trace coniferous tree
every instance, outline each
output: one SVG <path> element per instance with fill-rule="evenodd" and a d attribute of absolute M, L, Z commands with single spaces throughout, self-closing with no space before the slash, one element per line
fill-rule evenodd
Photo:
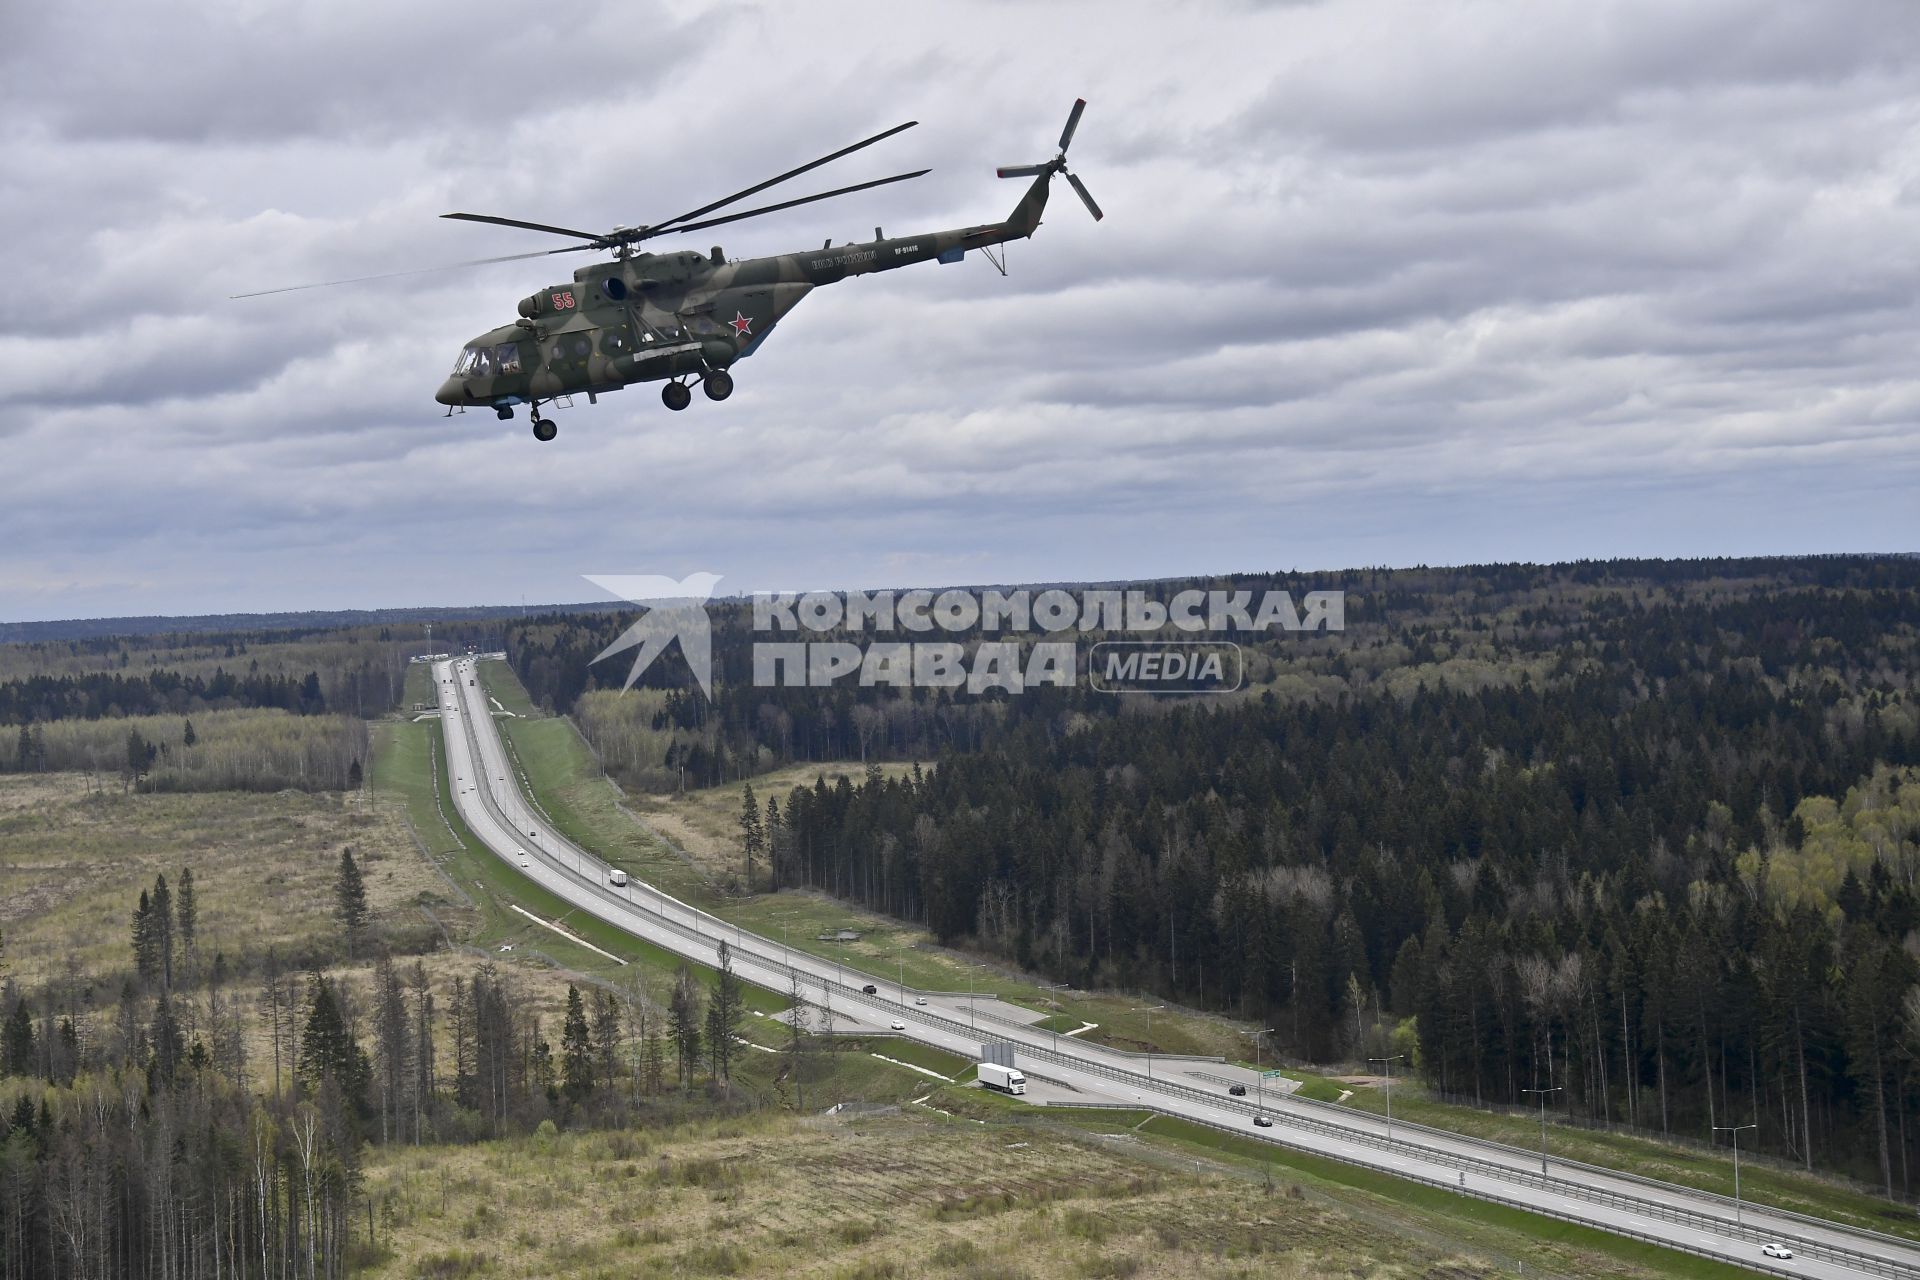
<path fill-rule="evenodd" d="M 369 912 L 364 881 L 351 847 L 345 847 L 341 854 L 335 884 L 335 911 L 347 943 L 349 959 L 353 958 L 359 940 L 369 921 Z"/>
<path fill-rule="evenodd" d="M 33 1074 L 35 1061 L 35 1047 L 32 1017 L 24 996 L 16 1002 L 5 1020 L 4 1032 L 0 1034 L 0 1076 L 26 1076 Z"/>
<path fill-rule="evenodd" d="M 136 972 L 143 981 L 153 981 L 159 974 L 156 941 L 156 933 L 149 893 L 143 889 L 132 917 L 131 944 L 134 955 Z"/>
<path fill-rule="evenodd" d="M 183 952 L 191 956 L 196 944 L 197 926 L 197 901 L 193 874 L 190 866 L 182 868 L 174 910 L 178 931 Z"/>
<path fill-rule="evenodd" d="M 619 1055 L 622 1033 L 619 1003 L 612 994 L 595 987 L 592 1027 L 595 1058 L 602 1086 L 610 1090 L 615 1085 L 619 1064 Z"/>
<path fill-rule="evenodd" d="M 163 873 L 157 875 L 151 901 L 151 912 L 149 922 L 156 967 L 164 990 L 171 990 L 173 985 L 175 922 L 172 895 Z"/>
<path fill-rule="evenodd" d="M 594 1059 L 589 1022 L 577 986 L 570 983 L 563 1026 L 561 1065 L 563 1091 L 569 1100 L 577 1104 L 588 1096 L 594 1088 Z"/>
<path fill-rule="evenodd" d="M 744 861 L 744 887 L 746 892 L 753 893 L 753 869 L 756 855 L 760 853 L 764 844 L 764 833 L 761 814 L 752 786 L 749 782 L 742 787 L 742 809 L 740 819 L 741 838 Z"/>

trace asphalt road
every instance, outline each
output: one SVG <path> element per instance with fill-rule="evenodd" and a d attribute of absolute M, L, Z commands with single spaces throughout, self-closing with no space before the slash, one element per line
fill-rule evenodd
<path fill-rule="evenodd" d="M 1143 1106 L 1265 1140 L 1776 1274 L 1813 1277 L 1891 1276 L 1920 1278 L 1920 1247 L 1894 1238 L 1744 1204 L 1704 1192 L 1551 1158 L 1543 1176 L 1539 1153 L 1400 1123 L 1391 1126 L 1371 1114 L 1289 1098 L 1264 1099 L 1273 1128 L 1254 1128 L 1255 1100 L 1230 1096 L 1218 1081 L 1249 1074 L 1224 1064 L 1130 1054 L 1028 1026 L 1039 1015 L 952 993 L 920 993 L 880 976 L 862 974 L 745 931 L 639 882 L 612 887 L 605 864 L 558 834 L 526 800 L 469 657 L 432 664 L 447 743 L 450 788 L 461 816 L 482 843 L 555 895 L 635 936 L 711 966 L 724 939 L 741 978 L 787 995 L 796 981 L 803 1001 L 831 1011 L 837 1023 L 890 1031 L 893 1020 L 905 1023 L 904 1035 L 972 1060 L 985 1038 L 1012 1042 L 1021 1069 L 1047 1084 L 1044 1101 L 1070 1095 L 1082 1104 Z M 1763 1258 L 1761 1244 L 1785 1240 L 1799 1256 L 1784 1262 Z"/>

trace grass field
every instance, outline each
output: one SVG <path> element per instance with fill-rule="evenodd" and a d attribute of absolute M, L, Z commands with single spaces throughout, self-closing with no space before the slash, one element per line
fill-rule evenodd
<path fill-rule="evenodd" d="M 1331 1162 L 1291 1161 L 1255 1144 L 1130 1113 L 1092 1111 L 1033 1121 L 990 1108 L 986 1127 L 912 1108 L 902 1114 L 834 1121 L 767 1112 L 631 1132 L 546 1135 L 465 1148 L 386 1149 L 373 1152 L 366 1183 L 378 1214 L 375 1277 L 564 1275 L 589 1280 L 650 1276 L 961 1277 L 971 1280 L 1078 1280 L 1085 1277 L 1471 1278 L 1513 1274 L 1515 1261 L 1560 1277 L 1741 1277 L 1752 1273 L 1664 1253 L 1390 1179 L 1369 1180 Z M 944 1089 L 931 1101 L 958 1108 L 979 1090 Z"/>
<path fill-rule="evenodd" d="M 439 880 L 415 853 L 408 835 L 395 817 L 359 794 L 286 792 L 275 793 L 121 794 L 118 788 L 91 790 L 84 774 L 0 775 L 0 930 L 5 930 L 8 970 L 23 983 L 71 972 L 102 976 L 131 968 L 130 918 L 139 896 L 163 872 L 176 887 L 182 867 L 193 867 L 198 905 L 199 951 L 205 958 L 224 950 L 232 967 L 243 968 L 271 948 L 296 966 L 334 954 L 333 891 L 341 850 L 352 845 L 364 876 L 378 931 L 406 945 L 429 929 L 416 904 L 440 891 Z"/>

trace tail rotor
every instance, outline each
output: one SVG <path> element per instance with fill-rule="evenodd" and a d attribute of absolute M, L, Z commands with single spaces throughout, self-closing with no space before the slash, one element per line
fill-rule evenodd
<path fill-rule="evenodd" d="M 1076 99 L 1060 138 L 1058 155 L 1046 163 L 999 167 L 996 171 L 997 177 L 1012 178 L 1059 174 L 1066 178 L 1089 212 L 1096 221 L 1103 220 L 1104 214 L 1079 178 L 1067 170 L 1065 155 L 1075 133 L 1086 105 L 1085 99 Z"/>

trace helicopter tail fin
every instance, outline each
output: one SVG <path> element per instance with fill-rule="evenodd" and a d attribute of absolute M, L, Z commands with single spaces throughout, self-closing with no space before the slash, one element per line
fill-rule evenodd
<path fill-rule="evenodd" d="M 1035 179 L 1004 223 L 1009 238 L 1019 238 L 1030 237 L 1038 226 L 1049 196 L 1051 172 L 1044 172 Z"/>

